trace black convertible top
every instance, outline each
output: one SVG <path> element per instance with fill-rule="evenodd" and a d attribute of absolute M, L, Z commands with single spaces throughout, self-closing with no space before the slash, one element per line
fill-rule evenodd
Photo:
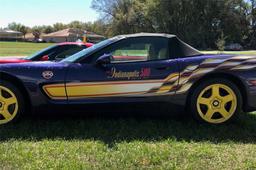
<path fill-rule="evenodd" d="M 175 47 L 173 48 L 175 49 L 171 50 L 172 55 L 175 56 L 179 57 L 180 58 L 193 56 L 202 55 L 204 55 L 196 49 L 184 42 L 177 37 L 176 36 L 171 38 L 170 39 L 171 47 Z"/>
<path fill-rule="evenodd" d="M 179 39 L 176 35 L 160 33 L 136 33 L 138 34 L 120 35 L 114 38 L 121 39 L 125 38 L 140 37 L 164 37 L 170 39 L 171 51 L 171 55 L 177 57 L 181 58 L 186 57 L 194 56 L 198 55 L 202 55 L 203 54 L 196 49 Z"/>

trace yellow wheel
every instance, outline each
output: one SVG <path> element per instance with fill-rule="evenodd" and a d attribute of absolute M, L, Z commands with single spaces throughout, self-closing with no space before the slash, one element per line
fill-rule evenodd
<path fill-rule="evenodd" d="M 13 121 L 16 120 L 21 111 L 23 107 L 23 106 L 18 105 L 22 103 L 23 103 L 21 94 L 20 93 L 16 87 L 11 84 L 7 82 L 1 81 L 0 84 L 0 125 L 3 124 L 5 124 Z"/>
<path fill-rule="evenodd" d="M 206 122 L 212 124 L 219 124 L 224 123 L 231 119 L 236 113 L 236 112 L 240 111 L 241 105 L 241 95 L 237 87 L 231 82 L 227 80 L 223 79 L 215 79 L 201 84 L 196 90 L 194 95 L 194 99 L 192 108 L 194 109 L 194 114 L 196 118 L 204 122 Z"/>

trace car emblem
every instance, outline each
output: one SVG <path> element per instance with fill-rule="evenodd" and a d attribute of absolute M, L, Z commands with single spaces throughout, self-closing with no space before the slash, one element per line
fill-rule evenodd
<path fill-rule="evenodd" d="M 42 76 L 46 79 L 51 79 L 53 76 L 54 75 L 52 71 L 44 71 L 42 74 Z"/>

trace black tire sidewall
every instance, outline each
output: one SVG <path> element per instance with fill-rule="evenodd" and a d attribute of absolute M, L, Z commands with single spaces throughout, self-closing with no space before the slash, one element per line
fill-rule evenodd
<path fill-rule="evenodd" d="M 214 79 L 209 79 L 202 82 L 194 89 L 190 98 L 190 102 L 189 100 L 190 105 L 191 113 L 194 119 L 202 123 L 205 123 L 215 125 L 221 124 L 228 123 L 232 121 L 236 118 L 239 113 L 241 113 L 242 107 L 242 97 L 241 93 L 239 89 L 232 81 L 222 78 L 212 78 Z M 205 121 L 200 115 L 197 110 L 197 101 L 198 97 L 202 90 L 211 85 L 213 84 L 222 84 L 227 86 L 233 90 L 237 98 L 237 107 L 235 112 L 232 116 L 231 118 L 226 121 L 225 122 L 216 124 Z"/>
<path fill-rule="evenodd" d="M 14 93 L 15 97 L 17 98 L 18 106 L 18 110 L 16 115 L 11 121 L 4 124 L 3 125 L 11 124 L 12 123 L 16 122 L 24 112 L 25 108 L 25 104 L 23 96 L 18 88 L 11 83 L 7 81 L 1 80 L 0 82 L 0 86 L 5 86 L 3 87 L 7 88 Z"/>

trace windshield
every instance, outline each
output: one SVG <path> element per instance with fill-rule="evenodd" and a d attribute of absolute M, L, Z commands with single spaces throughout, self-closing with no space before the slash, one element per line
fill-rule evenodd
<path fill-rule="evenodd" d="M 89 48 L 83 50 L 61 61 L 62 62 L 74 62 L 82 57 L 86 56 L 86 55 L 91 53 L 92 52 L 97 49 L 100 49 L 113 42 L 113 39 L 109 39 L 105 40 L 97 44 L 96 44 Z"/>
<path fill-rule="evenodd" d="M 33 54 L 25 58 L 25 59 L 30 60 L 32 60 L 38 56 L 48 51 L 49 50 L 54 48 L 58 46 L 57 45 L 54 45 L 50 46 L 44 49 L 40 50 L 40 51 Z"/>

